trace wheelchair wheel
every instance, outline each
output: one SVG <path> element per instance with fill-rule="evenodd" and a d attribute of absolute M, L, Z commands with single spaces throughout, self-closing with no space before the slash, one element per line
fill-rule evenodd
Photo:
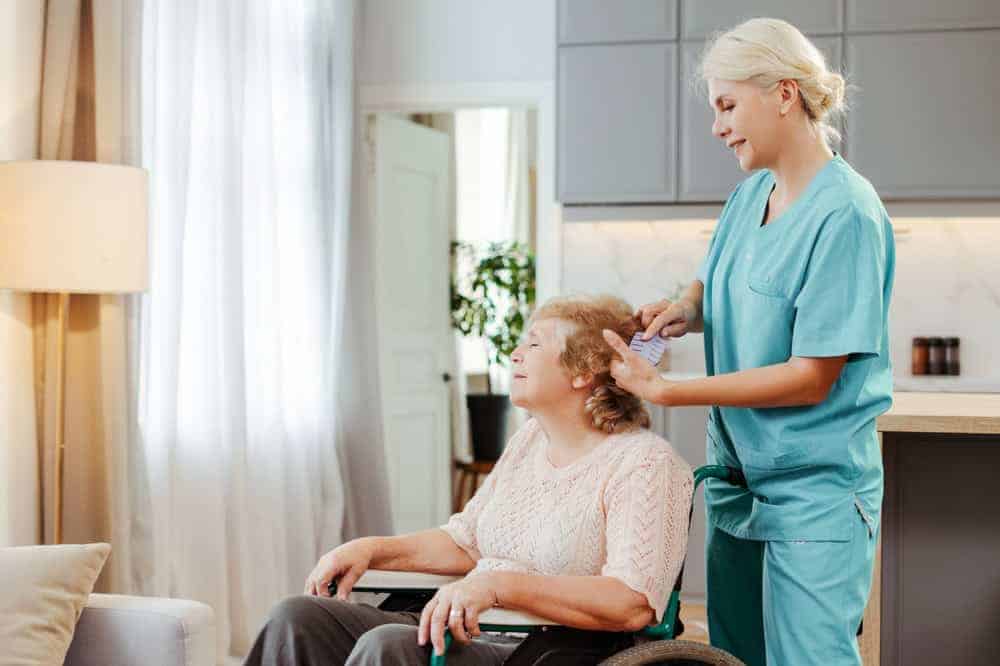
<path fill-rule="evenodd" d="M 722 650 L 697 642 L 681 640 L 662 640 L 638 645 L 616 654 L 601 662 L 601 666 L 633 666 L 663 664 L 674 666 L 746 666 L 741 660 Z"/>

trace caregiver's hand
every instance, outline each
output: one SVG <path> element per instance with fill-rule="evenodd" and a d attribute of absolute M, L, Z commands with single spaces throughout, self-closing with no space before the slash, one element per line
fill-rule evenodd
<path fill-rule="evenodd" d="M 332 550 L 321 557 L 306 580 L 303 594 L 330 597 L 328 586 L 331 580 L 337 579 L 337 598 L 347 601 L 353 586 L 369 567 L 375 548 L 371 539 L 359 538 L 348 542 Z"/>
<path fill-rule="evenodd" d="M 681 337 L 687 333 L 698 315 L 696 305 L 683 298 L 676 301 L 662 300 L 642 306 L 636 310 L 635 316 L 645 330 L 642 340 L 648 340 L 658 333 L 664 337 Z"/>
<path fill-rule="evenodd" d="M 662 379 L 655 367 L 637 353 L 632 351 L 624 341 L 613 331 L 604 328 L 603 335 L 610 347 L 621 356 L 621 360 L 612 360 L 610 366 L 610 373 L 618 386 L 643 399 L 655 402 L 659 401 L 664 390 L 670 383 Z"/>
<path fill-rule="evenodd" d="M 418 644 L 422 646 L 431 642 L 437 654 L 443 654 L 445 628 L 450 629 L 453 638 L 461 643 L 469 643 L 472 638 L 480 635 L 479 615 L 483 610 L 493 607 L 497 602 L 494 578 L 487 572 L 471 575 L 459 581 L 440 587 L 436 594 L 425 606 L 422 612 L 418 632 Z"/>

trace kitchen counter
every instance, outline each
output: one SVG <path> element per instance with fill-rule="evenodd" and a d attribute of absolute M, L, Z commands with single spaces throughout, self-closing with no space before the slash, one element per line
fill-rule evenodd
<path fill-rule="evenodd" d="M 1000 379 L 990 379 L 955 376 L 895 376 L 894 381 L 894 392 L 919 393 L 963 393 L 986 394 L 995 393 L 1000 394 Z M 675 371 L 669 370 L 660 372 L 661 377 L 670 381 L 685 381 L 703 378 L 707 375 L 703 372 Z"/>
<path fill-rule="evenodd" d="M 895 432 L 938 433 L 978 435 L 1000 434 L 1000 394 L 967 393 L 895 392 L 891 409 L 877 419 L 877 429 L 882 433 Z"/>
<path fill-rule="evenodd" d="M 893 407 L 877 419 L 877 429 L 881 432 L 911 432 L 965 434 L 1000 434 L 1000 393 L 988 392 L 952 392 L 952 386 L 936 392 L 933 385 L 915 386 L 908 384 L 901 386 L 898 378 L 893 397 Z M 705 373 L 666 371 L 660 374 L 667 381 L 687 381 L 706 377 Z"/>
<path fill-rule="evenodd" d="M 1000 637 L 993 623 L 984 621 L 983 609 L 996 609 L 997 590 L 983 581 L 1000 580 L 1000 487 L 995 470 L 1000 469 L 1000 392 L 953 392 L 953 385 L 934 390 L 935 385 L 954 383 L 956 378 L 915 378 L 913 390 L 904 390 L 897 377 L 892 407 L 876 420 L 883 456 L 885 486 L 874 580 L 859 642 L 864 666 L 934 666 L 947 663 L 993 663 L 1000 652 Z M 675 411 L 679 420 L 663 430 L 682 441 L 685 428 L 680 424 L 684 410 L 662 409 L 663 418 L 671 422 Z M 673 370 L 660 373 L 668 381 L 700 380 L 705 374 Z M 695 442 L 704 434 L 703 421 L 686 427 Z"/>

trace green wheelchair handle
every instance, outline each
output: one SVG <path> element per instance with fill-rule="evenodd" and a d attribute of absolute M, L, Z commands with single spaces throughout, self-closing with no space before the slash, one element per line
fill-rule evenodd
<path fill-rule="evenodd" d="M 430 662 L 430 666 L 446 666 L 446 655 L 452 643 L 453 639 L 450 631 L 446 630 L 444 638 L 444 652 L 440 655 L 436 654 L 432 648 L 432 652 Z"/>
<path fill-rule="evenodd" d="M 747 482 L 743 472 L 738 468 L 721 465 L 706 465 L 698 468 L 694 471 L 694 475 L 695 490 L 704 480 L 712 478 L 722 480 L 734 486 L 743 488 L 747 488 Z"/>

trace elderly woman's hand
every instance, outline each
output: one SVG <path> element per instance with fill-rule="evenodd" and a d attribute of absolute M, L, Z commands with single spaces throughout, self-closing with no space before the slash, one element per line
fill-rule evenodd
<path fill-rule="evenodd" d="M 353 586 L 369 567 L 374 553 L 374 545 L 370 539 L 361 538 L 350 541 L 332 550 L 321 557 L 306 580 L 303 594 L 329 597 L 328 585 L 331 581 L 337 579 L 337 598 L 347 600 Z"/>
<path fill-rule="evenodd" d="M 435 596 L 426 604 L 421 615 L 418 633 L 418 644 L 422 646 L 431 642 L 437 654 L 444 654 L 444 633 L 446 628 L 450 629 L 454 639 L 462 643 L 467 643 L 480 634 L 479 623 L 479 613 L 497 604 L 494 577 L 487 573 L 478 573 L 439 588 Z"/>
<path fill-rule="evenodd" d="M 610 347 L 621 356 L 621 360 L 612 360 L 610 366 L 610 373 L 618 386 L 643 399 L 663 404 L 664 389 L 668 387 L 669 383 L 662 379 L 655 367 L 634 351 L 613 331 L 604 328 L 603 335 Z"/>

